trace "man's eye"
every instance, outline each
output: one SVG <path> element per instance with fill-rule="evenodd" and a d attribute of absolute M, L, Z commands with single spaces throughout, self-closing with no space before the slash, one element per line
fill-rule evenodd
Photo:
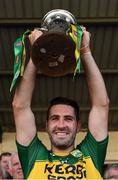
<path fill-rule="evenodd" d="M 56 120 L 58 118 L 51 118 L 51 120 Z"/>
<path fill-rule="evenodd" d="M 49 119 L 53 121 L 55 120 L 58 120 L 58 117 L 53 117 Z"/>
<path fill-rule="evenodd" d="M 66 121 L 72 121 L 74 120 L 70 117 L 65 118 Z"/>

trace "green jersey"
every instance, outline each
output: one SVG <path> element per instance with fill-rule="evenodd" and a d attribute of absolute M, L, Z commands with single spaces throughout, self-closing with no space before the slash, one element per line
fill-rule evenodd
<path fill-rule="evenodd" d="M 85 138 L 71 153 L 67 154 L 55 154 L 51 151 L 47 150 L 47 149 L 38 138 L 36 134 L 35 138 L 32 141 L 28 147 L 27 147 L 20 145 L 17 141 L 17 146 L 20 159 L 25 179 L 29 179 L 50 180 L 68 180 L 89 179 L 102 179 L 102 170 L 105 158 L 107 145 L 108 143 L 108 137 L 102 141 L 98 142 L 93 137 L 90 132 L 88 132 L 86 137 Z"/>

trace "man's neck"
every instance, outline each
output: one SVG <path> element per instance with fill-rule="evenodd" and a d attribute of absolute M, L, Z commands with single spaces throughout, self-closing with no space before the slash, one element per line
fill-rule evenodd
<path fill-rule="evenodd" d="M 53 153 L 57 155 L 60 154 L 61 155 L 62 153 L 62 157 L 64 155 L 68 155 L 70 152 L 74 150 L 74 146 L 71 146 L 66 149 L 62 149 L 52 146 L 51 149 Z"/>

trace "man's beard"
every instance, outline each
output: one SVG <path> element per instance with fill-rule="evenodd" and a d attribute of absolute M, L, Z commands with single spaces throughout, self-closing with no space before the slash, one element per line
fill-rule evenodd
<path fill-rule="evenodd" d="M 58 139 L 58 136 L 56 140 L 55 134 L 54 136 L 53 133 L 51 133 L 47 132 L 49 133 L 49 137 L 52 145 L 57 148 L 61 150 L 64 150 L 68 148 L 73 145 L 74 145 L 74 143 L 76 135 L 75 133 L 71 134 L 71 136 L 67 138 L 63 139 L 64 138 L 60 139 L 62 138 Z"/>

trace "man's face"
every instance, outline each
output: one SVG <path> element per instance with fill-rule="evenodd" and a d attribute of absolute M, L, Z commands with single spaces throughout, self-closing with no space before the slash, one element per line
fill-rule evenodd
<path fill-rule="evenodd" d="M 11 159 L 11 156 L 2 156 L 2 158 L 0 162 L 0 166 L 7 171 L 9 170 L 9 163 Z"/>
<path fill-rule="evenodd" d="M 74 142 L 76 135 L 77 132 L 79 128 L 78 128 L 79 123 L 77 122 L 76 117 L 74 110 L 74 108 L 68 105 L 55 105 L 51 107 L 49 115 L 49 118 L 47 122 L 47 130 L 51 141 L 52 147 L 56 147 L 58 149 L 63 149 L 63 150 L 68 148 L 72 146 L 72 147 L 74 146 Z"/>
<path fill-rule="evenodd" d="M 109 179 L 114 180 L 118 180 L 118 168 L 113 168 L 108 171 L 108 175 Z"/>
<path fill-rule="evenodd" d="M 21 166 L 18 155 L 16 153 L 16 155 L 14 155 L 14 158 L 13 156 L 11 161 L 12 163 L 12 173 L 13 179 L 23 179 L 23 174 Z"/>

